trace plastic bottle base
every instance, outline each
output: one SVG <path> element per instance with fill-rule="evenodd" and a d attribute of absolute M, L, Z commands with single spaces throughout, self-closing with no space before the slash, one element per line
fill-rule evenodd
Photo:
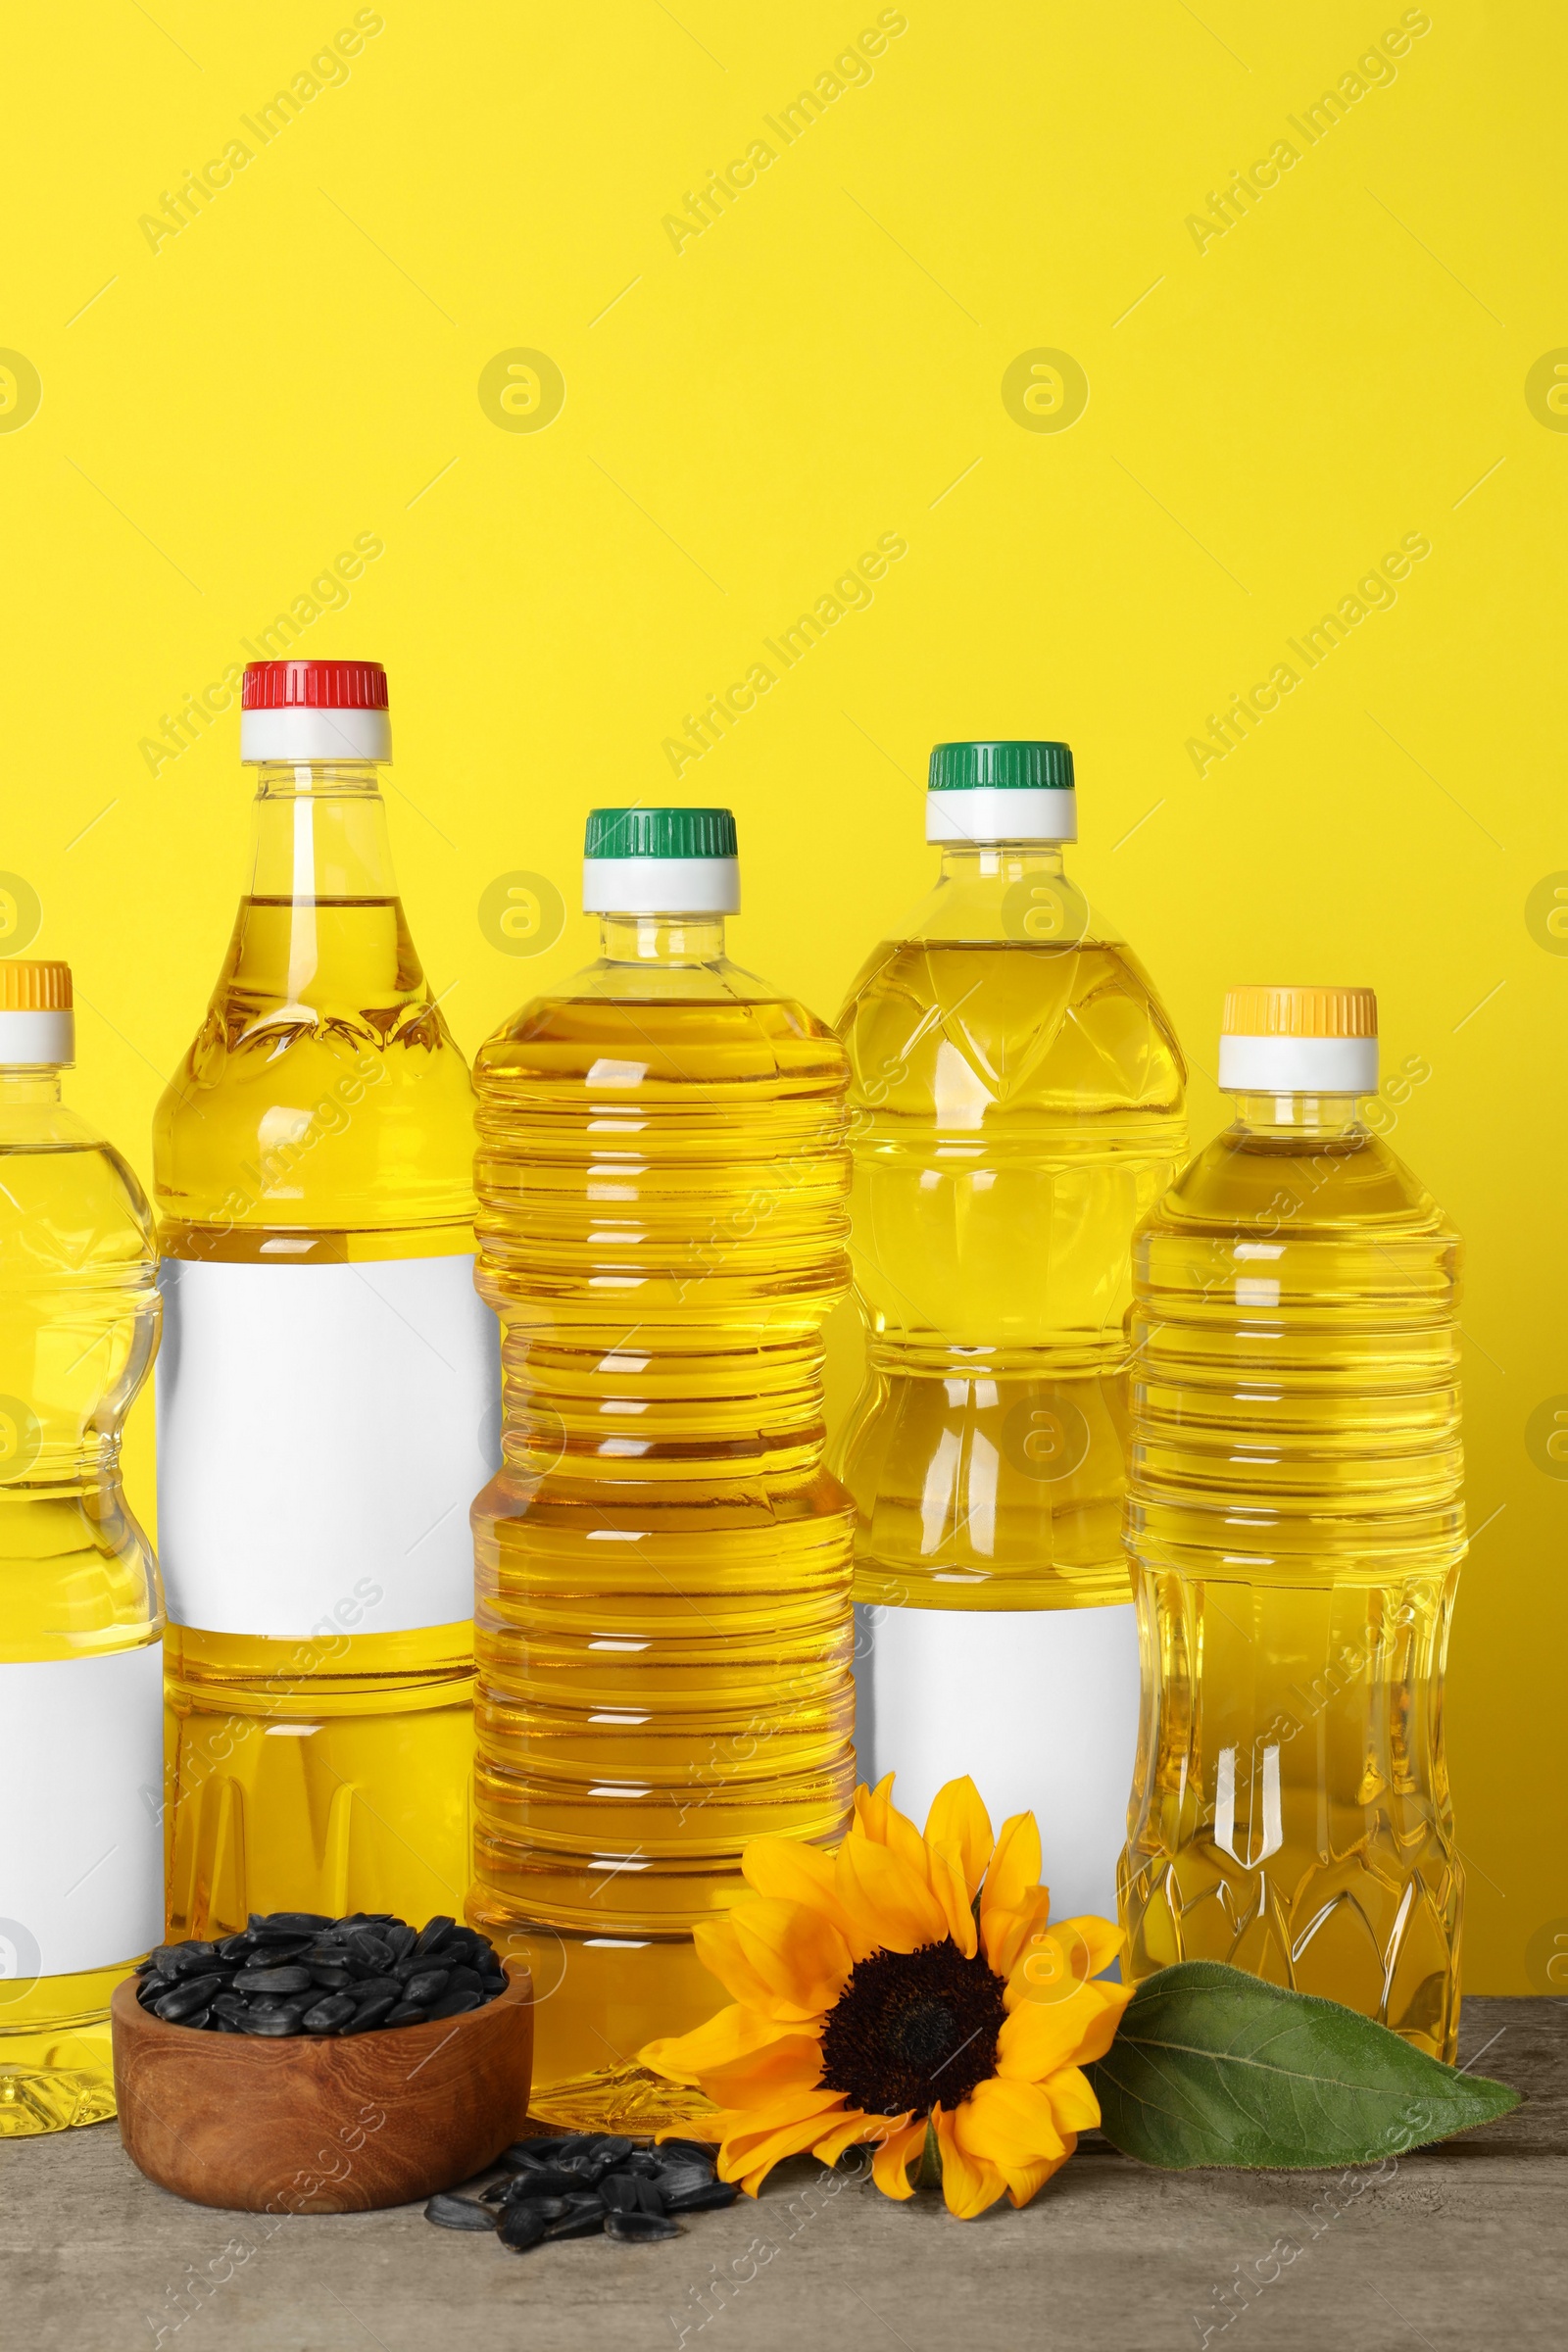
<path fill-rule="evenodd" d="M 555 2083 L 530 2100 L 530 2115 L 562 2130 L 644 2133 L 673 2125 L 695 2123 L 717 2112 L 711 2102 L 695 2089 L 676 2084 L 635 2064 L 573 2077 Z"/>
<path fill-rule="evenodd" d="M 0 2139 L 39 2135 L 111 2119 L 118 2113 L 113 2079 L 92 2069 L 35 2069 L 0 2064 Z"/>

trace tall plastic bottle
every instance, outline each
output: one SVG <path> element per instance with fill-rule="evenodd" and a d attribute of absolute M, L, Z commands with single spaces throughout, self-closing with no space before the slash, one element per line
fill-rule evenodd
<path fill-rule="evenodd" d="M 254 662 L 245 673 L 240 756 L 257 773 L 252 872 L 206 1019 L 157 1110 L 154 1150 L 167 1326 L 159 1376 L 160 1535 L 170 1604 L 168 1684 L 173 1794 L 170 1862 L 170 1934 L 203 1936 L 242 1926 L 249 1909 L 389 1910 L 414 1920 L 460 1906 L 468 1872 L 472 1661 L 467 1501 L 493 1463 L 498 1384 L 494 1325 L 473 1291 L 470 1075 L 424 979 L 394 884 L 377 766 L 391 758 L 385 672 L 372 662 Z"/>
<path fill-rule="evenodd" d="M 1136 1564 L 1147 1675 L 1140 1762 L 1121 1879 L 1135 1976 L 1186 1957 L 1217 1959 L 1362 2011 L 1446 2060 L 1455 2048 L 1462 1886 L 1443 1743 L 1442 1676 L 1464 1536 L 1458 1373 L 1459 1241 L 1443 1210 L 1359 1115 L 1378 1084 L 1377 1004 L 1369 988 L 1242 987 L 1227 996 L 1218 1083 L 1235 1097 L 1236 1121 L 1188 1166 L 1142 1229 L 1135 1247 L 1134 1450 L 1127 1540 Z"/>
<path fill-rule="evenodd" d="M 843 1049 L 814 1015 L 726 958 L 723 918 L 739 906 L 734 820 L 726 809 L 596 809 L 588 820 L 584 906 L 602 918 L 601 957 L 556 995 L 531 1001 L 484 1045 L 478 1058 L 480 1287 L 503 1320 L 504 1469 L 475 1504 L 478 1772 L 474 1923 L 532 1962 L 537 1992 L 534 2111 L 564 2125 L 595 2127 L 678 2117 L 683 2095 L 634 2065 L 641 2044 L 711 2014 L 716 1988 L 695 1959 L 691 1929 L 743 1891 L 738 1859 L 746 1838 L 763 1832 L 831 1843 L 843 1834 L 853 1790 L 849 1499 L 823 1467 L 821 1321 L 847 1288 Z"/>
<path fill-rule="evenodd" d="M 1138 1636 L 1120 1530 L 1124 1462 L 1124 1328 L 1131 1234 L 1185 1153 L 1184 1063 L 1167 1015 L 1141 964 L 1064 870 L 1063 846 L 1077 839 L 1071 750 L 1057 741 L 939 744 L 931 755 L 926 832 L 943 857 L 938 887 L 898 936 L 875 948 L 853 986 L 838 1025 L 852 1061 L 855 1282 L 868 1327 L 866 1385 L 845 1433 L 839 1469 L 857 1501 L 858 1748 L 862 1779 L 897 1769 L 903 1803 L 918 1813 L 948 1777 L 972 1772 L 995 1811 L 1035 1810 L 1056 1910 L 1106 1913 L 1112 1908 L 1138 1722 Z"/>
<path fill-rule="evenodd" d="M 134 1174 L 116 1151 L 61 1100 L 61 1070 L 74 1061 L 72 979 L 64 961 L 0 961 L 0 2138 L 98 2122 L 116 2112 L 107 2005 L 115 1985 L 162 1935 L 162 1597 L 152 1546 L 126 1505 L 120 1479 L 121 1421 L 147 1375 L 158 1344 L 159 1312 L 151 1209 Z"/>

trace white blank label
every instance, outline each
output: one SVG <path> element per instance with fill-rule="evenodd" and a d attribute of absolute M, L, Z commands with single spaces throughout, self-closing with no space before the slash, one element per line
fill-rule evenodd
<path fill-rule="evenodd" d="M 0 1665 L 0 1979 L 74 1974 L 136 1958 L 163 1936 L 163 1654 L 161 1641 L 129 1650 L 57 1661 Z M 4 1984 L 0 1982 L 0 2033 L 5 2027 Z"/>
<path fill-rule="evenodd" d="M 1116 1918 L 1116 1870 L 1125 1836 L 1139 1721 L 1140 1658 L 1135 1606 L 1130 1603 L 1082 1609 L 997 1612 L 857 1606 L 857 1777 L 869 1783 L 895 1771 L 894 1802 L 921 1827 L 932 1797 L 947 1780 L 972 1777 L 997 1831 L 1011 1813 L 1033 1811 L 1040 1831 L 1054 1918 L 1083 1914 Z"/>
<path fill-rule="evenodd" d="M 499 1348 L 497 1321 L 474 1292 L 471 1254 L 327 1265 L 164 1262 L 165 1323 L 158 1367 L 159 1550 L 172 1622 L 206 1631 L 290 1640 L 336 1632 L 378 1634 L 463 1621 L 472 1616 L 472 1557 L 467 1506 L 496 1467 L 499 1421 Z"/>

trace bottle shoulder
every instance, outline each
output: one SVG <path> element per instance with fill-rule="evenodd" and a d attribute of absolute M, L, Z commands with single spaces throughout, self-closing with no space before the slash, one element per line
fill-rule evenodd
<path fill-rule="evenodd" d="M 94 1265 L 145 1263 L 150 1281 L 156 1258 L 153 1209 L 136 1174 L 119 1151 L 88 1122 L 66 1105 L 40 1106 L 36 1114 L 14 1113 L 0 1133 L 0 1261 L 18 1271 L 23 1265 L 75 1275 Z"/>
<path fill-rule="evenodd" d="M 1070 1120 L 1118 1113 L 1184 1121 L 1186 1063 L 1172 1022 L 1148 974 L 1125 943 L 1095 937 L 1062 944 L 1029 939 L 956 941 L 911 937 L 881 943 L 853 986 L 838 1024 L 855 1071 L 851 1097 L 872 1107 L 969 1124 L 1002 1112 Z"/>
<path fill-rule="evenodd" d="M 1286 1229 L 1298 1235 L 1360 1225 L 1457 1242 L 1458 1233 L 1419 1177 L 1375 1133 L 1361 1127 L 1340 1135 L 1260 1133 L 1238 1124 L 1217 1135 L 1178 1175 L 1148 1221 L 1151 1234 L 1247 1235 Z"/>
<path fill-rule="evenodd" d="M 589 1086 L 624 1099 L 646 1091 L 701 1093 L 717 1085 L 781 1083 L 787 1090 L 842 1092 L 849 1078 L 845 1051 L 830 1027 L 809 1009 L 725 958 L 707 964 L 643 968 L 603 959 L 567 982 L 562 992 L 532 999 L 499 1026 L 475 1056 L 474 1079 L 480 1097 L 533 1086 Z"/>

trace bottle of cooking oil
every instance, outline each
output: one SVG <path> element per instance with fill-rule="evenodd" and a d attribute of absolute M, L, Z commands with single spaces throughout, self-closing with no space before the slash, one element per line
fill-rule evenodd
<path fill-rule="evenodd" d="M 493 1465 L 498 1387 L 494 1325 L 473 1291 L 470 1075 L 424 980 L 393 880 L 377 765 L 391 758 L 385 671 L 371 662 L 254 662 L 245 671 L 240 757 L 258 771 L 251 876 L 205 1021 L 156 1112 L 155 1151 L 166 1321 L 159 1380 L 159 1528 L 170 1608 L 168 1690 L 174 1762 L 169 1933 L 204 1936 L 242 1926 L 250 1909 L 384 1910 L 414 1919 L 456 1908 L 468 1879 L 472 1662 L 467 1500 Z"/>
<path fill-rule="evenodd" d="M 61 1100 L 61 1070 L 74 1061 L 72 977 L 64 961 L 0 960 L 0 2138 L 99 2122 L 115 2112 L 108 2006 L 115 1985 L 160 1937 L 163 1918 L 162 1597 L 152 1547 L 125 1503 L 120 1477 L 121 1421 L 151 1367 L 160 1328 L 151 1208 L 133 1173 L 116 1151 Z"/>
<path fill-rule="evenodd" d="M 682 2093 L 633 2064 L 646 2039 L 692 2027 L 713 2011 L 715 1987 L 694 1957 L 693 1925 L 741 1893 L 740 1848 L 761 1832 L 831 1843 L 843 1835 L 853 1788 L 849 1499 L 823 1467 L 821 1321 L 846 1288 L 845 1054 L 819 1019 L 726 958 L 723 918 L 738 906 L 735 825 L 728 809 L 596 809 L 588 819 L 584 907 L 602 918 L 601 957 L 559 994 L 529 1002 L 478 1054 L 480 1287 L 504 1323 L 505 1465 L 474 1506 L 478 1737 L 475 1925 L 531 1959 L 537 1990 L 534 2112 L 581 2129 L 678 2117 Z"/>
<path fill-rule="evenodd" d="M 936 890 L 900 933 L 871 952 L 837 1024 L 852 1058 L 855 1282 L 868 1327 L 866 1385 L 844 1435 L 840 1472 L 857 1501 L 858 1748 L 862 1779 L 897 1770 L 902 1802 L 918 1813 L 947 1779 L 970 1772 L 995 1809 L 1035 1811 L 1057 1913 L 1110 1911 L 1138 1722 L 1139 1642 L 1119 1528 L 1124 1471 L 1124 1326 L 1132 1232 L 1185 1154 L 1184 1062 L 1163 1006 L 1136 957 L 1064 871 L 1063 846 L 1076 840 L 1075 770 L 1064 742 L 942 743 L 931 753 L 926 832 L 943 857 Z"/>
<path fill-rule="evenodd" d="M 1214 1958 L 1372 2015 L 1432 2054 L 1451 2060 L 1459 2016 L 1457 1963 L 1462 1890 L 1442 1738 L 1442 1678 L 1454 1587 L 1463 1550 L 1457 1317 L 1460 1244 L 1442 1209 L 1358 1114 L 1378 1084 L 1376 999 L 1365 987 L 1239 987 L 1226 1000 L 1218 1082 L 1235 1096 L 1236 1121 L 1190 1164 L 1144 1226 L 1135 1244 L 1134 1449 L 1127 1517 L 1150 1676 L 1121 1886 L 1136 1977 L 1182 1958 Z"/>

